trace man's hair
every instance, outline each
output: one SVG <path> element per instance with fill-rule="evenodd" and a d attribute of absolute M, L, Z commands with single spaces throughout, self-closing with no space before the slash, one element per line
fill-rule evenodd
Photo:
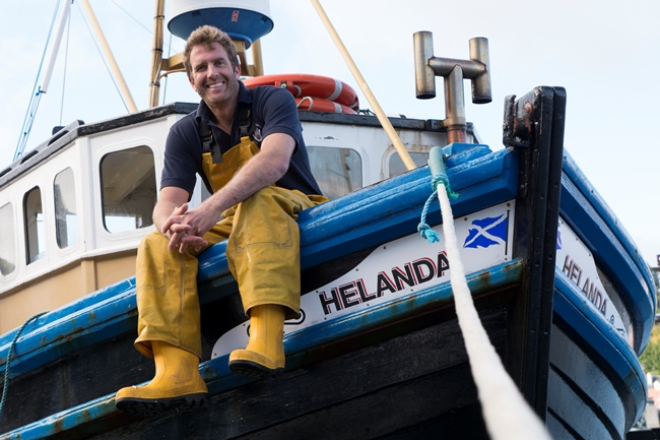
<path fill-rule="evenodd" d="M 234 68 L 239 67 L 239 61 L 234 44 L 229 36 L 221 30 L 213 26 L 208 25 L 204 25 L 192 32 L 187 41 L 183 55 L 183 63 L 188 77 L 192 79 L 192 67 L 190 63 L 190 56 L 192 51 L 195 46 L 203 46 L 211 51 L 213 43 L 221 45 L 227 53 L 229 60 Z"/>

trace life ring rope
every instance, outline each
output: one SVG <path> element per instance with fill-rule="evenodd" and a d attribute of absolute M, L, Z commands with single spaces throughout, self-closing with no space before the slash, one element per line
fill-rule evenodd
<path fill-rule="evenodd" d="M 306 96 L 301 98 L 295 98 L 297 108 L 302 111 L 306 111 L 328 113 L 333 113 L 356 114 L 356 111 L 348 107 L 333 101 L 316 98 L 310 96 Z"/>

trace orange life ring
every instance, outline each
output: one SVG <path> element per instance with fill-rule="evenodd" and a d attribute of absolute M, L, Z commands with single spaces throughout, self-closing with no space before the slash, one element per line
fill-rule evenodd
<path fill-rule="evenodd" d="M 346 106 L 333 101 L 326 100 L 318 98 L 314 98 L 310 96 L 307 96 L 302 98 L 295 98 L 296 103 L 299 110 L 304 111 L 327 113 L 333 113 L 356 114 L 356 111 Z"/>
<path fill-rule="evenodd" d="M 307 74 L 281 74 L 277 75 L 267 75 L 243 79 L 245 86 L 250 88 L 262 85 L 273 85 L 277 87 L 284 87 L 297 98 L 302 98 L 308 96 L 338 103 L 354 110 L 359 109 L 359 103 L 357 94 L 353 88 L 341 81 L 329 77 Z"/>

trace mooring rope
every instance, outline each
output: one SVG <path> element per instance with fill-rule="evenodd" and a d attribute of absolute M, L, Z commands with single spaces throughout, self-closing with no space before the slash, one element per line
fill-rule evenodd
<path fill-rule="evenodd" d="M 435 183 L 437 175 L 437 193 L 441 209 L 446 250 L 449 263 L 451 283 L 459 325 L 463 335 L 473 378 L 477 387 L 483 415 L 488 432 L 493 440 L 551 440 L 549 433 L 540 419 L 530 407 L 505 369 L 486 332 L 481 323 L 468 287 L 456 237 L 452 209 L 449 200 L 451 192 L 446 175 L 442 155 L 442 150 L 436 146 L 430 153 L 429 164 Z"/>
<path fill-rule="evenodd" d="M 20 336 L 22 332 L 29 323 L 43 315 L 49 312 L 41 312 L 31 317 L 26 321 L 23 324 L 18 330 L 11 343 L 8 352 L 5 365 L 4 379 L 3 384 L 2 397 L 0 400 L 0 424 L 2 421 L 4 407 L 6 402 L 9 380 L 10 364 L 14 349 Z"/>
<path fill-rule="evenodd" d="M 443 190 L 446 191 L 448 196 L 454 199 L 459 196 L 451 190 L 447 176 L 442 172 L 432 176 L 432 186 L 434 190 L 432 194 L 428 198 L 423 208 L 422 213 L 418 227 L 418 231 L 422 237 L 427 239 L 431 243 L 439 242 L 439 238 L 436 232 L 427 224 L 426 219 L 430 207 L 438 193 L 438 186 L 443 183 Z"/>

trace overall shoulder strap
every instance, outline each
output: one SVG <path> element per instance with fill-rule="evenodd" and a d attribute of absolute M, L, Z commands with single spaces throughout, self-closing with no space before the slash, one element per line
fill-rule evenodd
<path fill-rule="evenodd" d="M 213 159 L 213 163 L 218 163 L 222 162 L 222 153 L 219 146 L 215 140 L 212 134 L 211 128 L 204 120 L 200 118 L 198 122 L 198 132 L 202 145 L 202 150 L 204 153 L 209 152 L 211 153 Z"/>
<path fill-rule="evenodd" d="M 252 104 L 247 105 L 243 106 L 239 109 L 238 121 L 239 125 L 239 136 L 242 138 L 246 136 L 250 136 L 251 137 L 255 130 L 255 125 L 252 116 Z M 252 90 L 248 88 L 248 93 L 252 94 Z"/>

